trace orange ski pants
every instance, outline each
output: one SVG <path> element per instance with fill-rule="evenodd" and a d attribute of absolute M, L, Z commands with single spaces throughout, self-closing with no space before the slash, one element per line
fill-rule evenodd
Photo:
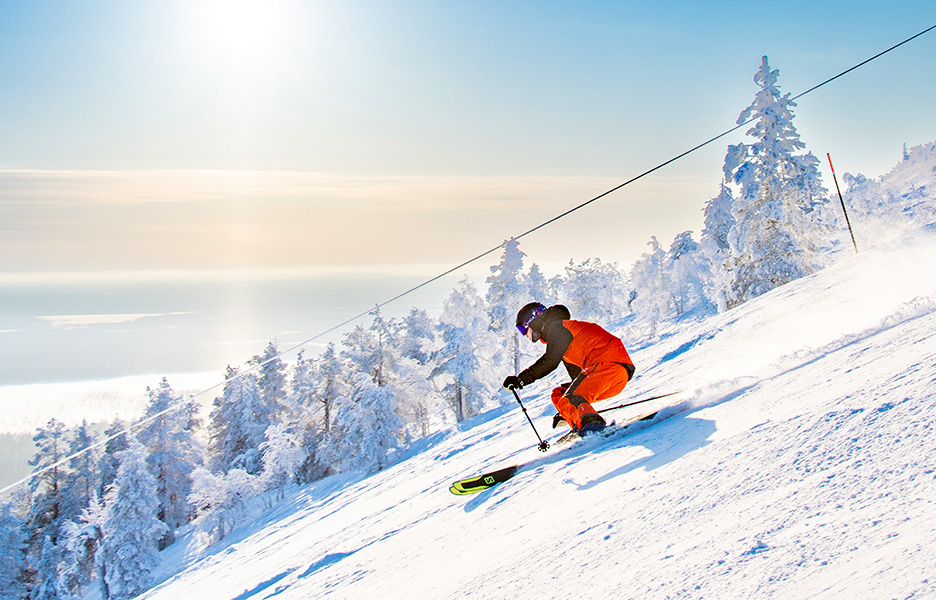
<path fill-rule="evenodd" d="M 574 428 L 581 428 L 581 418 L 584 414 L 597 412 L 591 405 L 591 403 L 613 397 L 622 392 L 629 380 L 629 373 L 623 365 L 616 363 L 599 363 L 589 370 L 585 377 L 573 387 L 569 383 L 553 389 L 551 398 L 554 405 L 565 420 Z"/>

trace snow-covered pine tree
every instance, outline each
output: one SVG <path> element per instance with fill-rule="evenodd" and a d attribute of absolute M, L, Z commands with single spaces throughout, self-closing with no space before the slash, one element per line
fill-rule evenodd
<path fill-rule="evenodd" d="M 730 247 L 729 240 L 729 232 L 736 222 L 732 212 L 734 201 L 731 189 L 724 181 L 720 184 L 719 194 L 708 201 L 704 209 L 704 227 L 701 235 L 702 245 L 710 244 L 712 252 L 720 256 L 726 255 Z"/>
<path fill-rule="evenodd" d="M 793 103 L 789 94 L 781 95 L 777 82 L 779 71 L 770 69 L 766 55 L 754 80 L 760 88 L 751 105 L 741 113 L 737 123 L 754 122 L 747 134 L 755 138 L 754 143 L 729 146 L 724 165 L 725 177 L 741 187 L 732 208 L 735 222 L 729 233 L 729 288 L 726 295 L 728 309 L 817 270 L 822 265 L 821 248 L 830 238 L 818 209 L 828 203 L 828 193 L 822 185 L 818 168 L 819 162 L 811 153 L 796 154 L 805 148 L 793 124 Z"/>
<path fill-rule="evenodd" d="M 622 294 L 624 286 L 624 276 L 615 263 L 604 263 L 598 258 L 592 258 L 577 265 L 571 259 L 561 276 L 556 276 L 554 285 L 559 301 L 568 307 L 574 319 L 610 324 L 618 320 L 624 315 Z"/>
<path fill-rule="evenodd" d="M 157 515 L 168 527 L 166 539 L 161 541 L 160 550 L 173 541 L 173 531 L 190 520 L 193 515 L 192 507 L 186 502 L 191 489 L 191 474 L 195 468 L 202 465 L 204 453 L 200 442 L 195 435 L 200 425 L 198 405 L 191 398 L 185 399 L 173 390 L 167 379 L 163 377 L 157 389 L 147 388 L 149 399 L 143 420 L 152 419 L 138 430 L 137 438 L 148 450 L 147 463 L 151 472 L 156 479 L 159 507 Z"/>
<path fill-rule="evenodd" d="M 331 426 L 332 410 L 335 403 L 344 393 L 344 385 L 349 369 L 339 356 L 334 343 L 329 343 L 325 350 L 319 358 L 317 365 L 317 373 L 319 388 L 319 393 L 318 397 L 323 409 L 323 432 L 327 433 Z"/>
<path fill-rule="evenodd" d="M 20 600 L 28 596 L 28 588 L 26 584 L 27 572 L 25 523 L 15 512 L 11 503 L 5 502 L 0 507 L 0 598 L 7 600 Z"/>
<path fill-rule="evenodd" d="M 197 510 L 196 524 L 198 523 L 220 540 L 231 530 L 244 515 L 247 501 L 263 491 L 259 476 L 250 475 L 242 469 L 235 468 L 222 475 L 215 475 L 203 467 L 193 471 L 193 486 L 189 501 Z"/>
<path fill-rule="evenodd" d="M 378 308 L 373 314 L 374 318 L 370 329 L 377 346 L 372 350 L 377 370 L 374 382 L 378 387 L 384 388 L 393 408 L 392 429 L 398 429 L 396 422 L 408 407 L 421 400 L 420 395 L 428 389 L 425 383 L 425 370 L 420 368 L 418 362 L 403 356 L 404 342 L 407 334 L 405 325 L 394 319 L 384 320 Z M 398 433 L 403 443 L 409 443 L 409 434 L 401 424 Z M 346 356 L 351 359 L 351 353 Z M 357 392 L 352 391 L 352 396 Z"/>
<path fill-rule="evenodd" d="M 342 470 L 361 470 L 367 473 L 377 472 L 390 464 L 388 453 L 399 448 L 404 425 L 396 414 L 394 397 L 388 386 L 381 386 L 366 373 L 359 373 L 354 378 L 351 398 L 341 398 L 336 406 L 333 427 L 329 435 L 329 454 L 332 461 Z"/>
<path fill-rule="evenodd" d="M 99 465 L 99 480 L 97 492 L 97 498 L 103 498 L 116 477 L 120 462 L 119 457 L 127 447 L 127 438 L 122 433 L 128 426 L 120 420 L 116 418 L 104 432 L 105 442 Z"/>
<path fill-rule="evenodd" d="M 63 548 L 53 542 L 49 536 L 45 536 L 41 545 L 41 549 L 32 569 L 35 579 L 35 583 L 29 593 L 29 600 L 58 600 L 69 596 L 63 583 L 60 570 L 63 562 Z"/>
<path fill-rule="evenodd" d="M 671 293 L 669 277 L 666 268 L 666 254 L 654 235 L 648 243 L 650 251 L 645 253 L 635 262 L 631 274 L 631 284 L 637 293 L 632 303 L 632 309 L 636 316 L 638 321 L 648 327 L 648 334 L 651 338 L 656 336 L 660 322 L 668 316 L 669 304 Z"/>
<path fill-rule="evenodd" d="M 101 598 L 107 600 L 109 593 L 106 583 L 106 570 L 103 560 L 99 560 L 98 550 L 103 538 L 103 525 L 106 507 L 94 493 L 88 505 L 75 520 L 65 523 L 65 541 L 69 556 L 65 573 L 68 590 L 75 596 L 81 596 L 84 588 L 96 577 Z"/>
<path fill-rule="evenodd" d="M 724 296 L 724 291 L 727 287 L 727 279 L 726 262 L 730 251 L 729 233 L 735 222 L 733 211 L 734 198 L 730 187 L 723 181 L 720 185 L 719 194 L 708 201 L 704 209 L 704 227 L 702 231 L 700 244 L 703 254 L 708 265 L 708 277 L 704 286 L 706 295 L 711 303 L 717 307 L 719 311 L 726 309 L 726 300 Z"/>
<path fill-rule="evenodd" d="M 400 325 L 394 320 L 384 320 L 378 307 L 372 313 L 373 319 L 370 327 L 366 329 L 360 325 L 344 336 L 342 357 L 349 366 L 358 370 L 352 377 L 350 397 L 342 397 L 335 403 L 332 425 L 326 437 L 323 458 L 342 469 L 372 469 L 370 458 L 366 457 L 365 439 L 369 436 L 376 436 L 383 441 L 385 430 L 393 431 L 394 436 L 405 436 L 405 429 L 397 413 L 396 404 L 403 385 L 402 357 L 399 351 L 400 339 Z M 379 398 L 379 403 L 373 407 L 369 406 L 371 396 Z M 375 468 L 383 468 L 387 464 L 378 461 Z M 387 423 L 378 423 L 375 419 L 388 418 Z"/>
<path fill-rule="evenodd" d="M 236 368 L 228 366 L 222 395 L 214 400 L 214 407 L 209 416 L 209 448 L 215 456 L 222 472 L 234 468 L 242 468 L 249 474 L 257 474 L 260 470 L 259 446 L 265 441 L 265 431 L 274 421 L 273 408 L 262 401 L 256 378 L 252 372 L 239 373 Z"/>
<path fill-rule="evenodd" d="M 393 319 L 384 319 L 378 306 L 372 313 L 372 322 L 368 328 L 358 325 L 344 337 L 342 357 L 346 363 L 355 367 L 358 372 L 368 374 L 378 386 L 390 385 L 394 377 L 395 361 L 398 355 L 400 325 Z"/>
<path fill-rule="evenodd" d="M 275 423 L 279 420 L 285 418 L 285 412 L 290 412 L 287 407 L 288 391 L 286 370 L 286 364 L 280 357 L 276 341 L 271 341 L 266 347 L 263 354 L 253 357 L 251 363 L 259 366 L 257 381 L 261 399 L 272 413 L 273 418 L 271 424 Z"/>
<path fill-rule="evenodd" d="M 693 240 L 691 231 L 686 231 L 677 235 L 672 244 L 666 256 L 665 267 L 670 283 L 670 294 L 673 311 L 677 317 L 696 310 L 710 312 L 714 307 L 709 301 L 705 293 L 705 282 L 709 280 L 708 270 L 709 266 L 703 255 L 699 244 Z"/>
<path fill-rule="evenodd" d="M 364 426 L 357 450 L 356 467 L 370 473 L 379 471 L 390 465 L 392 460 L 390 453 L 401 448 L 405 433 L 404 424 L 396 412 L 396 395 L 386 386 L 371 385 L 364 381 L 363 384 L 356 387 L 356 392 L 352 399 L 358 403 L 360 420 Z"/>
<path fill-rule="evenodd" d="M 457 421 L 462 421 L 479 413 L 487 399 L 493 397 L 494 391 L 490 383 L 493 377 L 490 366 L 489 356 L 494 353 L 487 312 L 475 286 L 466 278 L 452 292 L 443 304 L 443 311 L 440 317 L 439 326 L 443 346 L 437 354 L 437 365 L 431 374 L 442 379 L 443 390 L 454 412 Z"/>
<path fill-rule="evenodd" d="M 110 597 L 115 600 L 129 599 L 142 593 L 151 586 L 153 572 L 159 564 L 158 544 L 167 531 L 167 525 L 156 516 L 159 506 L 157 495 L 157 483 L 147 466 L 147 449 L 131 435 L 127 449 L 123 454 L 116 479 L 105 500 L 106 509 L 102 525 L 101 557 L 106 565 L 106 576 Z"/>
<path fill-rule="evenodd" d="M 285 424 L 280 423 L 269 426 L 266 432 L 266 441 L 260 446 L 261 458 L 263 470 L 260 476 L 261 483 L 268 490 L 275 490 L 279 501 L 284 497 L 286 487 L 297 480 L 298 470 L 308 456 L 303 447 L 301 434 Z"/>
<path fill-rule="evenodd" d="M 536 300 L 547 306 L 550 306 L 557 303 L 556 297 L 549 280 L 542 272 L 538 264 L 534 263 L 531 266 L 526 276 L 526 281 L 529 292 L 530 301 Z"/>
<path fill-rule="evenodd" d="M 431 361 L 436 345 L 436 324 L 426 311 L 413 307 L 404 319 L 399 348 L 400 355 L 401 379 L 404 383 L 403 389 L 398 401 L 398 407 L 407 420 L 418 425 L 421 436 L 429 435 L 432 414 L 441 401 L 441 397 L 432 386 L 431 379 L 432 366 Z"/>
<path fill-rule="evenodd" d="M 308 414 L 315 407 L 316 387 L 316 370 L 315 359 L 305 357 L 305 348 L 299 351 L 291 376 L 291 396 L 290 403 L 296 407 L 304 414 Z"/>
<path fill-rule="evenodd" d="M 294 415 L 288 424 L 299 438 L 299 443 L 303 458 L 300 465 L 296 470 L 296 478 L 301 484 L 313 481 L 323 476 L 323 471 L 318 465 L 317 454 L 323 432 L 317 412 L 319 408 L 318 391 L 319 386 L 316 360 L 305 357 L 304 350 L 300 350 L 294 367 L 292 371 L 290 404 L 293 408 Z M 268 443 L 270 431 L 269 427 L 266 433 Z"/>
<path fill-rule="evenodd" d="M 436 343 L 436 324 L 430 315 L 424 310 L 413 307 L 403 321 L 402 338 L 400 342 L 400 352 L 403 357 L 424 365 L 429 363 Z"/>
<path fill-rule="evenodd" d="M 515 326 L 515 317 L 519 308 L 533 300 L 529 288 L 523 277 L 523 260 L 526 255 L 520 250 L 518 241 L 513 238 L 504 242 L 504 251 L 498 264 L 490 267 L 491 274 L 486 280 L 488 287 L 485 298 L 489 313 L 491 330 L 498 336 L 510 341 L 510 345 L 504 347 L 505 352 L 499 352 L 494 360 L 503 364 L 505 368 L 515 373 L 520 371 L 521 357 L 520 335 Z"/>
<path fill-rule="evenodd" d="M 64 424 L 53 417 L 44 427 L 38 428 L 33 438 L 38 450 L 28 464 L 43 472 L 29 480 L 29 490 L 33 494 L 27 523 L 31 544 L 40 551 L 45 537 L 49 538 L 53 546 L 57 543 L 61 526 L 65 519 L 64 502 L 64 479 L 67 469 L 60 464 L 65 457 L 67 448 L 66 428 Z"/>
<path fill-rule="evenodd" d="M 79 425 L 73 428 L 68 436 L 66 454 L 73 457 L 68 461 L 68 469 L 63 478 L 63 519 L 70 520 L 75 518 L 90 505 L 92 499 L 96 497 L 98 488 L 100 459 L 97 450 L 92 447 L 96 440 L 93 432 L 85 420 Z"/>

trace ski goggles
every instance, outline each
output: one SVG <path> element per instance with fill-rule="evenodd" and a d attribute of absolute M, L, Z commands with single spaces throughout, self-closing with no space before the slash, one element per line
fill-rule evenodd
<path fill-rule="evenodd" d="M 545 311 L 545 307 L 541 305 L 538 307 L 534 308 L 529 317 L 522 323 L 516 325 L 517 328 L 521 335 L 526 336 L 528 330 L 533 320 L 534 320 Z"/>

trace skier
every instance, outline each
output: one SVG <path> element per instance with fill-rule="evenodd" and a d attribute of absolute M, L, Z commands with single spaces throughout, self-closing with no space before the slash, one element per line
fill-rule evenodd
<path fill-rule="evenodd" d="M 621 340 L 594 323 L 572 320 L 569 310 L 564 305 L 555 305 L 548 308 L 536 301 L 524 306 L 517 315 L 516 325 L 520 333 L 532 341 L 546 344 L 545 354 L 526 369 L 505 379 L 503 386 L 508 389 L 520 388 L 546 376 L 558 367 L 560 362 L 564 363 L 573 381 L 559 386 L 552 391 L 552 401 L 559 413 L 554 420 L 554 428 L 562 418 L 574 429 L 581 432 L 602 430 L 607 423 L 592 407 L 592 403 L 618 395 L 633 376 L 635 368 Z"/>

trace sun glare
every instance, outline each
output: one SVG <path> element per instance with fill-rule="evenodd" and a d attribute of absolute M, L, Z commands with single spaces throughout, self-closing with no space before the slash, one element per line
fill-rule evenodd
<path fill-rule="evenodd" d="M 248 75 L 266 69 L 275 70 L 275 64 L 288 58 L 290 45 L 294 40 L 297 27 L 297 16 L 290 2 L 271 0 L 197 0 L 186 5 L 186 17 L 190 57 L 212 69 L 223 69 L 228 72 Z"/>

